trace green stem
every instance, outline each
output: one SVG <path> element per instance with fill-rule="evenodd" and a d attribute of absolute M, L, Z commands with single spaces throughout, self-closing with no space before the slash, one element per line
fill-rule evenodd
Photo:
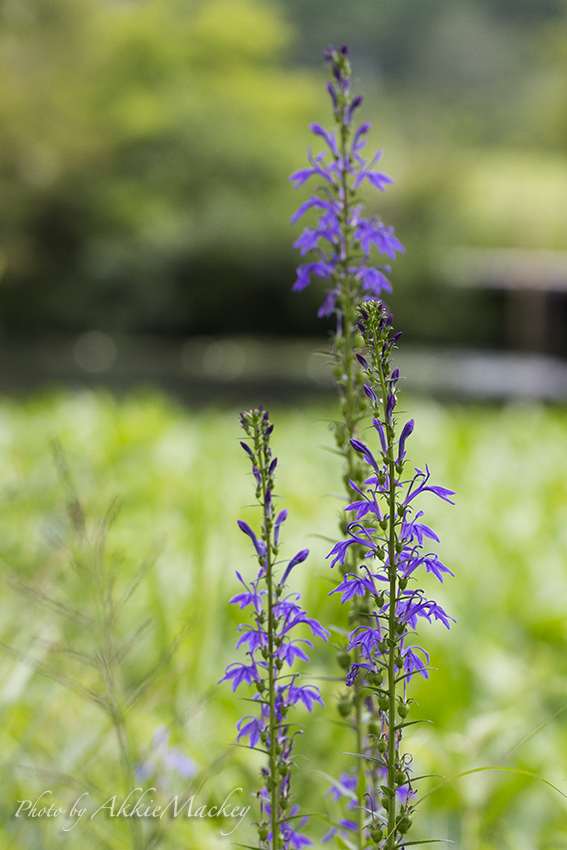
<path fill-rule="evenodd" d="M 277 768 L 277 722 L 275 705 L 276 701 L 275 646 L 274 638 L 275 632 L 274 609 L 272 525 L 272 521 L 265 510 L 268 481 L 268 470 L 269 460 L 263 450 L 263 446 L 258 446 L 258 458 L 262 460 L 262 466 L 260 470 L 262 481 L 262 491 L 264 515 L 264 541 L 266 548 L 266 558 L 265 562 L 268 609 L 268 660 L 269 718 L 269 732 L 270 740 L 269 761 L 271 784 L 270 792 L 271 808 L 272 850 L 278 850 L 279 844 L 279 803 L 278 799 L 279 783 Z"/>
<path fill-rule="evenodd" d="M 344 255 L 341 261 L 342 275 L 340 282 L 340 304 L 343 315 L 344 348 L 342 357 L 344 372 L 345 399 L 344 420 L 346 428 L 345 441 L 346 476 L 345 487 L 349 498 L 353 496 L 348 481 L 356 478 L 356 464 L 355 453 L 350 442 L 357 432 L 358 417 L 356 383 L 356 363 L 354 355 L 354 333 L 357 304 L 355 286 L 349 271 L 349 264 L 352 248 L 348 222 L 350 210 L 349 201 L 349 188 L 347 178 L 347 169 L 343 168 L 341 177 L 342 199 L 341 228 L 344 240 Z M 366 786 L 364 770 L 364 764 L 361 759 L 358 766 L 357 799 L 357 850 L 363 850 L 366 842 L 364 834 L 365 822 L 365 798 Z M 363 710 L 362 688 L 357 679 L 355 683 L 353 700 L 355 712 L 354 718 L 357 746 L 357 752 L 363 754 L 365 747 L 362 716 Z M 343 163 L 348 162 L 349 127 L 341 122 L 340 129 L 340 154 Z M 357 572 L 357 552 L 352 552 L 351 572 Z M 359 661 L 359 650 L 355 654 L 355 663 Z"/>
<path fill-rule="evenodd" d="M 100 597 L 97 601 L 97 611 L 102 621 L 102 629 L 104 677 L 111 719 L 117 739 L 119 751 L 126 796 L 135 789 L 135 780 L 127 730 L 119 693 L 119 686 L 116 676 L 116 649 L 113 638 L 113 614 L 111 609 L 112 601 L 107 598 L 103 588 L 100 588 Z M 142 832 L 141 823 L 138 817 L 128 817 L 129 827 L 133 850 L 144 850 L 144 842 Z"/>
<path fill-rule="evenodd" d="M 269 755 L 270 767 L 270 774 L 272 781 L 272 786 L 270 790 L 271 804 L 272 850 L 278 850 L 279 840 L 277 755 L 276 749 L 277 741 L 277 726 L 275 710 L 275 701 L 276 695 L 274 667 L 274 642 L 273 587 L 271 554 L 266 555 L 266 575 L 268 595 L 268 657 L 269 679 L 269 707 L 270 751 Z M 267 550 L 270 554 L 270 547 L 267 542 Z"/>
<path fill-rule="evenodd" d="M 379 366 L 378 370 L 382 396 L 383 414 L 387 448 L 386 461 L 388 468 L 389 489 L 388 496 L 389 515 L 388 526 L 388 543 L 389 565 L 388 569 L 389 585 L 388 642 L 388 728 L 387 786 L 390 792 L 389 797 L 387 850 L 394 850 L 396 839 L 396 801 L 395 794 L 396 786 L 395 777 L 396 737 L 395 733 L 396 719 L 396 669 L 395 665 L 397 638 L 396 600 L 397 596 L 396 505 L 396 474 L 393 443 L 394 429 L 387 421 L 386 414 L 388 392 L 383 367 L 379 359 Z M 378 346 L 378 340 L 374 339 L 376 351 Z"/>
<path fill-rule="evenodd" d="M 366 785 L 363 760 L 359 758 L 357 789 L 357 834 L 358 850 L 363 850 L 365 845 L 364 834 L 365 815 L 364 808 L 364 794 Z M 357 747 L 356 751 L 362 755 L 364 751 L 364 741 L 362 721 L 362 713 L 363 703 L 360 686 L 357 681 L 355 685 L 355 719 L 356 725 Z M 355 662 L 359 660 L 359 653 L 356 652 Z"/>

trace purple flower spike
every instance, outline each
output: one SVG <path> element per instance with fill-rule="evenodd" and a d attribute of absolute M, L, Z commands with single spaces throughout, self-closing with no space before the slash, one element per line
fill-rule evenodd
<path fill-rule="evenodd" d="M 399 368 L 391 368 L 391 353 L 398 336 L 393 330 L 392 319 L 379 301 L 369 301 L 358 313 L 364 358 L 358 360 L 363 370 L 362 386 L 372 408 L 374 428 L 380 441 L 380 464 L 368 446 L 354 437 L 349 444 L 358 453 L 362 466 L 350 480 L 350 487 L 357 495 L 344 510 L 356 513 L 356 519 L 346 525 L 346 539 L 338 540 L 327 557 L 342 565 L 343 577 L 331 594 L 340 594 L 344 603 L 351 603 L 352 628 L 347 645 L 337 659 L 347 652 L 345 684 L 351 691 L 340 698 L 338 707 L 344 718 L 352 713 L 352 705 L 362 706 L 371 719 L 365 731 L 357 730 L 360 754 L 367 757 L 364 782 L 356 780 L 354 805 L 368 813 L 360 830 L 360 821 L 355 822 L 359 845 L 386 847 L 385 830 L 392 838 L 392 846 L 405 847 L 416 795 L 410 770 L 411 758 L 399 748 L 412 701 L 406 693 L 415 674 L 428 678 L 429 657 L 421 647 L 410 645 L 410 637 L 423 621 L 440 623 L 448 629 L 454 621 L 438 603 L 427 598 L 418 585 L 420 571 L 433 574 L 441 583 L 451 571 L 429 547 L 430 541 L 440 542 L 434 531 L 422 521 L 423 511 L 414 509 L 414 501 L 428 491 L 451 503 L 452 490 L 430 483 L 430 470 L 415 469 L 414 477 L 404 475 L 407 441 L 414 429 L 414 419 L 407 420 L 397 437 L 395 389 L 400 377 Z M 335 827 L 346 843 L 348 830 Z M 350 721 L 355 729 L 358 721 Z"/>
<path fill-rule="evenodd" d="M 288 819 L 296 815 L 298 807 L 291 804 L 291 770 L 294 765 L 292 751 L 297 732 L 287 720 L 288 710 L 301 703 L 309 712 L 323 702 L 318 688 L 306 682 L 297 683 L 297 673 L 281 673 L 285 665 L 292 669 L 297 662 L 308 663 L 313 643 L 300 634 L 306 626 L 313 636 L 328 640 L 330 633 L 314 619 L 309 617 L 299 604 L 300 596 L 296 593 L 284 594 L 284 586 L 295 566 L 306 560 L 310 550 L 302 549 L 291 559 L 280 579 L 278 557 L 281 526 L 287 517 L 287 509 L 281 510 L 274 519 L 274 477 L 278 460 L 272 457 L 269 439 L 273 429 L 266 411 L 261 408 L 241 414 L 241 422 L 249 442 L 245 444 L 257 482 L 256 498 L 262 510 L 262 520 L 258 534 L 244 520 L 238 520 L 239 529 L 250 538 L 260 562 L 260 570 L 256 578 L 247 584 L 240 573 L 236 574 L 243 589 L 230 600 L 243 610 L 247 608 L 251 619 L 238 627 L 239 635 L 236 648 L 246 647 L 247 661 L 228 664 L 222 681 L 231 681 L 233 692 L 243 685 L 254 686 L 254 696 L 258 709 L 257 713 L 243 718 L 237 723 L 237 740 L 247 739 L 250 747 L 265 752 L 267 765 L 262 770 L 265 785 L 258 794 L 260 799 L 259 838 L 262 847 L 270 846 L 270 825 L 273 829 L 272 811 L 276 815 L 280 838 L 278 845 L 282 850 L 304 847 L 312 843 L 295 826 L 305 826 L 307 818 L 301 818 L 292 828 Z"/>
<path fill-rule="evenodd" d="M 293 291 L 297 292 L 309 285 L 312 276 L 333 282 L 333 295 L 327 295 L 318 315 L 323 318 L 337 312 L 337 323 L 341 318 L 340 296 L 345 292 L 354 293 L 355 303 L 361 303 L 364 298 L 380 298 L 383 291 L 390 292 L 391 288 L 383 267 L 377 268 L 372 253 L 385 254 L 391 259 L 404 250 L 390 227 L 386 227 L 377 216 L 366 217 L 362 216 L 363 207 L 353 195 L 364 181 L 382 191 L 393 181 L 388 175 L 374 168 L 381 155 L 381 151 L 369 162 L 361 154 L 371 125 L 367 121 L 352 129 L 353 118 L 363 99 L 361 95 L 350 96 L 350 66 L 347 48 L 337 50 L 331 45 L 323 55 L 330 66 L 333 80 L 327 84 L 338 131 L 331 132 L 318 123 L 311 123 L 310 130 L 325 141 L 327 150 L 315 156 L 309 153 L 309 167 L 295 172 L 290 179 L 298 189 L 312 177 L 324 180 L 325 190 L 303 202 L 290 221 L 295 224 L 307 210 L 315 209 L 319 215 L 317 226 L 307 228 L 295 244 L 301 251 L 302 256 L 311 252 L 315 254 L 311 262 L 299 266 Z M 348 233 L 344 227 L 345 221 L 349 227 Z"/>

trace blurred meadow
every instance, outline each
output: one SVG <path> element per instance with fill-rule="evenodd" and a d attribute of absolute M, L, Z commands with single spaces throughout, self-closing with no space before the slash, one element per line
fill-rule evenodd
<path fill-rule="evenodd" d="M 91 652 L 95 634 L 45 601 L 49 598 L 88 613 L 89 593 L 68 564 L 73 533 L 66 515 L 66 497 L 45 438 L 56 433 L 64 444 L 91 535 L 117 495 L 122 507 L 107 537 L 106 561 L 117 568 L 117 588 L 122 590 L 160 537 L 162 546 L 140 589 L 125 606 L 121 638 L 149 617 L 149 630 L 135 639 L 122 667 L 126 690 L 159 661 L 159 672 L 128 715 L 138 763 L 149 757 L 156 728 L 171 729 L 171 747 L 195 763 L 194 777 L 184 778 L 157 760 L 150 780 L 166 795 L 194 793 L 201 802 L 218 805 L 234 787 L 252 805 L 258 765 L 253 754 L 230 746 L 236 721 L 247 707 L 220 679 L 226 664 L 233 660 L 238 614 L 226 602 L 237 590 L 235 568 L 250 577 L 255 565 L 235 518 L 254 519 L 249 471 L 239 448 L 235 410 L 189 412 L 156 395 L 134 395 L 120 402 L 105 393 L 58 393 L 20 403 L 1 402 L 2 524 L 0 543 L 4 576 L 1 639 L 6 651 L 1 660 L 2 846 L 14 848 L 125 846 L 119 820 L 85 819 L 65 834 L 69 821 L 13 817 L 18 800 L 33 798 L 48 787 L 59 802 L 69 805 L 87 788 L 91 811 L 120 790 L 112 737 L 100 707 L 40 672 L 50 669 L 76 675 L 73 659 L 57 658 L 62 639 L 78 651 Z M 513 766 L 536 773 L 562 788 L 566 748 L 565 715 L 551 718 L 567 704 L 566 626 L 567 412 L 535 406 L 493 408 L 446 406 L 411 399 L 407 407 L 416 420 L 411 457 L 418 466 L 427 461 L 435 480 L 458 491 L 457 506 L 427 504 L 428 517 L 442 539 L 441 556 L 455 573 L 435 595 L 457 621 L 449 633 L 439 623 L 420 631 L 421 641 L 431 654 L 432 673 L 414 687 L 419 716 L 434 721 L 407 735 L 419 772 L 452 775 L 482 765 Z M 293 579 L 310 613 L 326 623 L 346 627 L 346 619 L 327 595 L 332 586 L 325 556 L 335 533 L 340 477 L 330 445 L 329 406 L 272 410 L 275 449 L 280 458 L 279 493 L 290 512 L 284 543 L 287 556 L 307 544 L 312 554 Z M 463 848 L 565 848 L 565 801 L 551 788 L 519 774 L 493 772 L 459 779 L 424 800 L 415 838 L 450 838 Z M 296 791 L 306 810 L 333 815 L 326 775 L 336 776 L 353 744 L 335 712 L 340 683 L 317 679 L 341 674 L 332 654 L 319 645 L 307 676 L 321 685 L 329 710 L 301 711 L 305 732 L 301 744 Z M 166 824 L 160 847 L 221 847 L 252 840 L 251 814 L 231 838 L 221 839 L 219 824 L 180 817 Z M 327 826 L 312 818 L 312 835 L 321 837 Z M 93 673 L 79 670 L 78 679 L 87 688 Z M 540 725 L 544 727 L 509 755 L 509 751 Z M 167 651 L 178 636 L 176 652 Z"/>
<path fill-rule="evenodd" d="M 292 576 L 309 612 L 326 624 L 347 625 L 334 599 L 326 555 L 336 538 L 342 471 L 333 453 L 329 422 L 338 415 L 327 375 L 310 358 L 314 348 L 325 349 L 331 325 L 315 318 L 322 294 L 315 284 L 299 297 L 290 292 L 297 260 L 289 218 L 308 191 L 293 192 L 286 177 L 305 163 L 309 121 L 330 122 L 321 54 L 329 42 L 351 47 L 356 89 L 365 95 L 362 118 L 373 121 L 370 145 L 384 149 L 383 166 L 396 179 L 385 195 L 367 192 L 367 208 L 393 226 L 407 250 L 393 268 L 390 306 L 417 365 L 454 362 L 460 352 L 540 359 L 535 383 L 496 387 L 489 368 L 468 395 L 428 378 L 401 399 L 417 423 L 409 451 L 417 467 L 429 463 L 434 481 L 457 491 L 455 508 L 431 499 L 427 517 L 441 538 L 440 557 L 456 574 L 433 592 L 457 621 L 449 633 L 438 623 L 420 633 L 433 667 L 429 680 L 414 683 L 420 716 L 433 720 L 407 735 L 418 773 L 452 775 L 477 767 L 499 765 L 534 772 L 563 791 L 567 758 L 567 383 L 555 394 L 540 393 L 540 374 L 567 367 L 567 3 L 563 0 L 95 0 L 0 0 L 0 419 L 0 560 L 3 575 L 0 602 L 0 849 L 129 848 L 133 841 L 123 820 L 14 817 L 20 800 L 35 799 L 47 788 L 67 810 L 85 792 L 91 807 L 123 792 L 112 688 L 129 704 L 125 725 L 132 764 L 164 799 L 194 795 L 201 804 L 218 805 L 237 787 L 238 804 L 254 806 L 260 764 L 253 754 L 230 745 L 246 705 L 219 681 L 235 654 L 239 614 L 227 602 L 237 589 L 235 570 L 251 576 L 255 564 L 235 520 L 255 518 L 248 466 L 239 446 L 238 406 L 270 403 L 280 495 L 290 512 L 284 543 L 288 557 L 308 545 L 312 555 Z M 528 775 L 493 771 L 457 779 L 423 800 L 412 838 L 451 839 L 460 850 L 567 850 L 567 799 Z M 305 810 L 335 816 L 326 778 L 342 771 L 353 744 L 338 722 L 339 669 L 330 653 L 318 645 L 306 676 L 320 685 L 327 705 L 299 718 L 305 725 L 295 789 Z M 229 838 L 215 819 L 179 818 L 143 825 L 146 848 L 214 850 L 254 841 L 253 811 Z M 328 825 L 312 816 L 309 829 L 317 847 Z M 104 660 L 107 650 L 118 660 L 110 685 Z"/>

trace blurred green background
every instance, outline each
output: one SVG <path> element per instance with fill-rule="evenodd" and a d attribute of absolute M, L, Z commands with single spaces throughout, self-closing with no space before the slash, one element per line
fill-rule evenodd
<path fill-rule="evenodd" d="M 290 293 L 296 261 L 289 217 L 308 191 L 294 193 L 286 177 L 305 162 L 309 121 L 330 122 L 321 52 L 330 43 L 351 45 L 356 89 L 366 96 L 360 117 L 373 121 L 371 145 L 384 148 L 383 167 L 396 181 L 384 195 L 367 193 L 367 207 L 394 226 L 408 253 L 395 262 L 391 303 L 405 343 L 504 350 L 510 343 L 505 291 L 456 287 L 448 269 L 454 248 L 567 252 L 567 3 L 563 0 L 60 0 L 3 0 L 0 4 L 0 373 L 24 362 L 29 341 L 44 339 L 36 357 L 54 374 L 71 374 L 71 345 L 62 366 L 51 363 L 50 339 L 97 341 L 95 356 L 75 347 L 75 364 L 102 375 L 115 357 L 107 341 L 138 339 L 136 382 L 160 382 L 161 360 L 179 382 L 202 376 L 189 401 L 203 403 L 205 384 L 241 376 L 247 354 L 221 338 L 246 335 L 251 361 L 268 362 L 260 337 L 322 338 L 331 327 L 315 317 L 322 292 L 314 285 L 299 297 Z M 171 728 L 171 745 L 199 767 L 192 781 L 158 767 L 155 777 L 163 794 L 195 792 L 201 801 L 216 805 L 236 786 L 251 803 L 259 766 L 248 753 L 231 748 L 235 722 L 247 709 L 218 679 L 234 656 L 238 615 L 226 602 L 236 589 L 234 569 L 250 574 L 253 563 L 235 518 L 252 516 L 252 491 L 239 441 L 235 395 L 260 403 L 258 387 L 247 386 L 219 406 L 188 411 L 154 390 L 127 394 L 51 391 L 19 401 L 0 399 L 0 556 L 4 578 L 0 609 L 0 777 L 0 849 L 128 847 L 124 824 L 86 823 L 66 834 L 55 821 L 13 818 L 18 801 L 48 788 L 67 806 L 88 786 L 93 797 L 108 790 L 110 765 L 117 771 L 110 730 L 100 709 L 62 686 L 67 659 L 57 646 L 64 639 L 78 648 L 72 668 L 87 687 L 94 673 L 79 664 L 92 636 L 46 602 L 46 595 L 88 610 L 88 589 L 68 570 L 74 532 L 65 514 L 65 493 L 50 455 L 49 437 L 60 437 L 93 535 L 115 494 L 122 497 L 122 509 L 108 536 L 107 554 L 122 590 L 159 536 L 166 535 L 162 552 L 126 609 L 121 635 L 126 638 L 149 616 L 150 625 L 123 660 L 125 690 L 159 662 L 159 674 L 132 714 L 133 748 L 140 761 L 151 756 L 155 730 Z M 428 462 L 436 481 L 457 491 L 457 505 L 427 504 L 428 517 L 442 539 L 441 557 L 457 575 L 433 591 L 458 621 L 449 634 L 439 624 L 421 633 L 435 668 L 429 682 L 415 682 L 420 714 L 435 721 L 408 736 L 418 772 L 451 774 L 485 764 L 506 764 L 538 773 L 563 789 L 567 756 L 566 713 L 550 719 L 567 704 L 566 633 L 567 414 L 564 408 L 535 404 L 444 406 L 417 396 L 403 401 L 417 421 L 411 451 L 417 466 Z M 344 616 L 326 596 L 330 587 L 325 556 L 335 535 L 341 477 L 326 423 L 337 413 L 314 364 L 308 404 L 287 387 L 288 405 L 273 408 L 275 452 L 282 458 L 278 489 L 290 510 L 285 541 L 289 555 L 308 544 L 313 554 L 294 578 L 311 613 L 344 626 Z M 514 774 L 483 774 L 457 781 L 424 800 L 414 837 L 452 839 L 461 850 L 567 850 L 565 801 L 550 788 Z M 333 721 L 338 685 L 322 679 L 329 711 L 307 716 L 296 788 L 307 809 L 335 813 L 315 770 L 337 775 L 353 743 Z M 216 823 L 175 820 L 159 837 L 165 850 L 226 848 Z M 549 296 L 553 320 L 547 353 L 567 356 L 564 295 Z M 317 648 L 310 675 L 337 676 L 332 656 Z M 294 357 L 282 346 L 275 372 L 260 373 L 268 388 Z M 29 665 L 29 655 L 59 671 L 60 682 L 43 677 Z M 177 341 L 166 356 L 155 340 L 183 340 L 183 375 Z M 247 843 L 255 834 L 248 821 L 231 839 Z M 510 755 L 505 753 L 543 723 L 543 728 Z M 312 834 L 320 837 L 327 827 L 313 819 Z M 168 649 L 185 627 L 175 654 Z"/>
<path fill-rule="evenodd" d="M 507 344 L 503 293 L 451 288 L 445 258 L 454 246 L 566 250 L 567 188 L 567 4 L 562 0 L 221 0 L 3 0 L 0 9 L 0 254 L 4 271 L 0 288 L 0 326 L 5 333 L 90 330 L 171 335 L 254 333 L 304 335 L 323 334 L 327 327 L 314 317 L 321 295 L 314 286 L 300 298 L 290 295 L 297 258 L 289 246 L 300 229 L 288 227 L 290 214 L 303 198 L 285 179 L 305 162 L 310 120 L 330 121 L 321 51 L 330 43 L 350 43 L 356 87 L 366 98 L 360 117 L 374 122 L 370 145 L 384 148 L 383 166 L 397 181 L 385 194 L 368 194 L 368 208 L 394 225 L 408 252 L 396 264 L 392 305 L 408 341 L 501 348 Z M 551 353 L 567 354 L 563 296 L 552 305 L 556 325 Z"/>
<path fill-rule="evenodd" d="M 233 788 L 241 787 L 237 802 L 254 805 L 261 757 L 230 746 L 238 719 L 250 711 L 245 688 L 235 696 L 227 683 L 217 684 L 226 665 L 240 656 L 234 648 L 242 612 L 227 601 L 237 591 L 236 570 L 251 578 L 256 563 L 235 518 L 257 523 L 249 465 L 240 447 L 236 411 L 189 413 L 156 395 L 133 395 L 121 402 L 104 393 L 60 393 L 22 403 L 0 402 L 0 555 L 3 567 L 0 626 L 1 642 L 70 673 L 73 666 L 57 649 L 60 640 L 92 653 L 96 636 L 46 604 L 39 592 L 89 611 L 89 589 L 76 580 L 67 560 L 71 533 L 65 518 L 65 496 L 46 444 L 46 435 L 59 434 L 87 516 L 89 534 L 113 497 L 121 495 L 122 509 L 107 538 L 107 560 L 118 565 L 117 590 L 122 591 L 158 536 L 165 535 L 165 545 L 148 577 L 124 610 L 123 635 L 151 617 L 150 631 L 135 641 L 122 666 L 128 688 L 186 626 L 179 648 L 129 715 L 136 759 L 148 759 L 155 730 L 166 725 L 172 732 L 171 745 L 198 764 L 196 778 L 187 781 L 160 763 L 150 781 L 166 795 L 195 793 L 201 804 L 218 805 Z M 439 623 L 420 627 L 419 642 L 431 653 L 431 678 L 411 683 L 419 705 L 411 716 L 433 720 L 406 733 L 406 748 L 415 755 L 415 772 L 450 775 L 479 766 L 503 765 L 535 772 L 564 791 L 567 750 L 567 714 L 552 716 L 567 705 L 566 617 L 567 497 L 567 411 L 540 407 L 450 407 L 406 398 L 407 409 L 416 419 L 410 455 L 417 466 L 429 463 L 434 481 L 457 491 L 455 507 L 427 495 L 420 506 L 441 538 L 440 557 L 456 574 L 442 585 L 427 579 L 425 587 L 457 620 L 449 632 Z M 12 850 L 130 847 L 122 819 L 86 818 L 66 835 L 64 819 L 13 818 L 18 802 L 50 789 L 55 800 L 68 807 L 87 788 L 89 813 L 113 794 L 122 794 L 114 741 L 100 708 L 38 673 L 21 657 L 0 653 L 0 847 Z M 346 627 L 346 616 L 332 596 L 327 554 L 335 538 L 341 483 L 328 425 L 334 406 L 272 409 L 274 451 L 279 458 L 277 490 L 289 511 L 282 558 L 308 545 L 311 557 L 293 573 L 292 587 L 302 592 L 306 608 L 325 623 Z M 566 850 L 566 802 L 554 789 L 514 773 L 480 773 L 451 783 L 422 802 L 412 838 L 451 839 L 463 850 Z M 318 642 L 307 677 L 321 685 L 328 708 L 297 712 L 296 719 L 306 724 L 293 785 L 305 810 L 338 815 L 326 793 L 330 776 L 349 766 L 354 740 L 340 727 L 336 703 L 341 683 L 316 679 L 341 674 L 333 655 Z M 252 812 L 231 838 L 222 839 L 217 821 L 181 818 L 167 822 L 160 848 L 204 850 L 253 843 Z M 35 595 L 18 593 L 8 578 L 14 573 L 36 590 Z M 317 845 L 328 826 L 313 817 L 308 830 Z M 543 728 L 510 755 L 505 754 L 541 724 Z M 88 685 L 92 674 L 86 669 L 79 680 Z M 423 780 L 423 792 L 438 780 Z"/>

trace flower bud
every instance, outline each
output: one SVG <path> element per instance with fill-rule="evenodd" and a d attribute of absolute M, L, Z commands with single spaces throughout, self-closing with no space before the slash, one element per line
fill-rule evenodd
<path fill-rule="evenodd" d="M 352 704 L 349 698 L 344 695 L 339 701 L 337 707 L 339 712 L 343 717 L 347 717 L 351 713 L 352 709 Z"/>

